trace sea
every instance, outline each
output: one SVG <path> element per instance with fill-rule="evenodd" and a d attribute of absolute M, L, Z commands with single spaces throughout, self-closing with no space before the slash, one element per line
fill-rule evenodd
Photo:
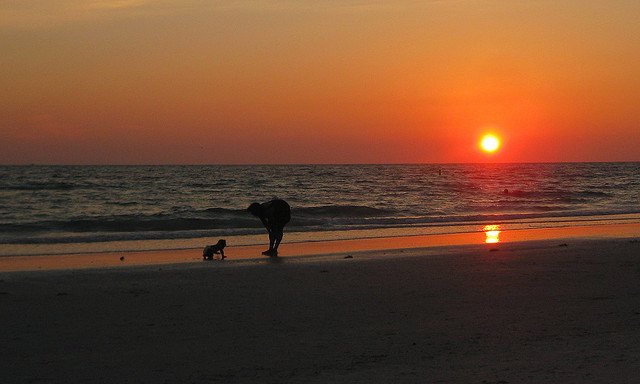
<path fill-rule="evenodd" d="M 314 241 L 483 231 L 487 225 L 498 225 L 504 230 L 615 223 L 640 223 L 640 163 L 542 163 L 538 164 L 414 164 L 392 165 L 172 165 L 150 166 L 0 166 L 0 256 L 132 251 L 199 248 L 225 237 L 230 246 L 261 244 L 267 243 L 266 233 L 259 220 L 245 211 L 250 203 L 279 198 L 287 200 L 292 208 L 292 218 L 285 231 L 284 242 Z"/>

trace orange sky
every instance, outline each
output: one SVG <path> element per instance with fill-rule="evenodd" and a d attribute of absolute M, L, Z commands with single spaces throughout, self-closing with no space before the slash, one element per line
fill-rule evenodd
<path fill-rule="evenodd" d="M 346 1 L 74 0 L 20 0 L 0 3 L 0 86 L 0 163 L 115 164 L 216 163 L 396 163 L 441 162 L 640 161 L 640 22 L 640 1 L 495 1 L 469 0 L 397 1 L 371 6 L 368 1 Z M 485 129 L 501 134 L 504 146 L 494 155 L 482 154 L 476 144 Z"/>

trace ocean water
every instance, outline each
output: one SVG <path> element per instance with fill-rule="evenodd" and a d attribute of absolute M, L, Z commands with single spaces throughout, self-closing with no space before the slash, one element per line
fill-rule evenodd
<path fill-rule="evenodd" d="M 501 225 L 504 229 L 532 228 L 600 222 L 640 222 L 640 163 L 546 163 L 538 164 L 315 165 L 187 166 L 0 166 L 0 255 L 24 255 L 81 252 L 198 248 L 223 236 L 233 245 L 266 243 L 265 232 L 258 220 L 245 211 L 250 202 L 267 200 L 277 197 L 287 200 L 292 207 L 292 219 L 286 230 L 284 241 L 320 241 L 329 239 L 481 231 L 486 224 Z"/>

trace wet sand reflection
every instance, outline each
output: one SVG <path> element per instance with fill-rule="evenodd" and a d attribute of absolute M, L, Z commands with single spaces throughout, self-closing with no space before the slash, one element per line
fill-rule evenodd
<path fill-rule="evenodd" d="M 485 243 L 490 244 L 499 243 L 500 241 L 499 236 L 501 232 L 501 228 L 500 225 L 494 225 L 486 225 L 482 228 L 485 233 Z"/>

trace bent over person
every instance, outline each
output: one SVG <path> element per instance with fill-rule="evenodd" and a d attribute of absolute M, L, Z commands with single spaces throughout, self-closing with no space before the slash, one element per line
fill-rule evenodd
<path fill-rule="evenodd" d="M 269 235 L 269 249 L 261 254 L 271 256 L 277 256 L 277 250 L 283 236 L 283 230 L 285 226 L 290 220 L 290 206 L 286 201 L 279 199 L 275 199 L 264 203 L 252 203 L 247 210 L 253 215 L 259 218 L 267 230 Z"/>

